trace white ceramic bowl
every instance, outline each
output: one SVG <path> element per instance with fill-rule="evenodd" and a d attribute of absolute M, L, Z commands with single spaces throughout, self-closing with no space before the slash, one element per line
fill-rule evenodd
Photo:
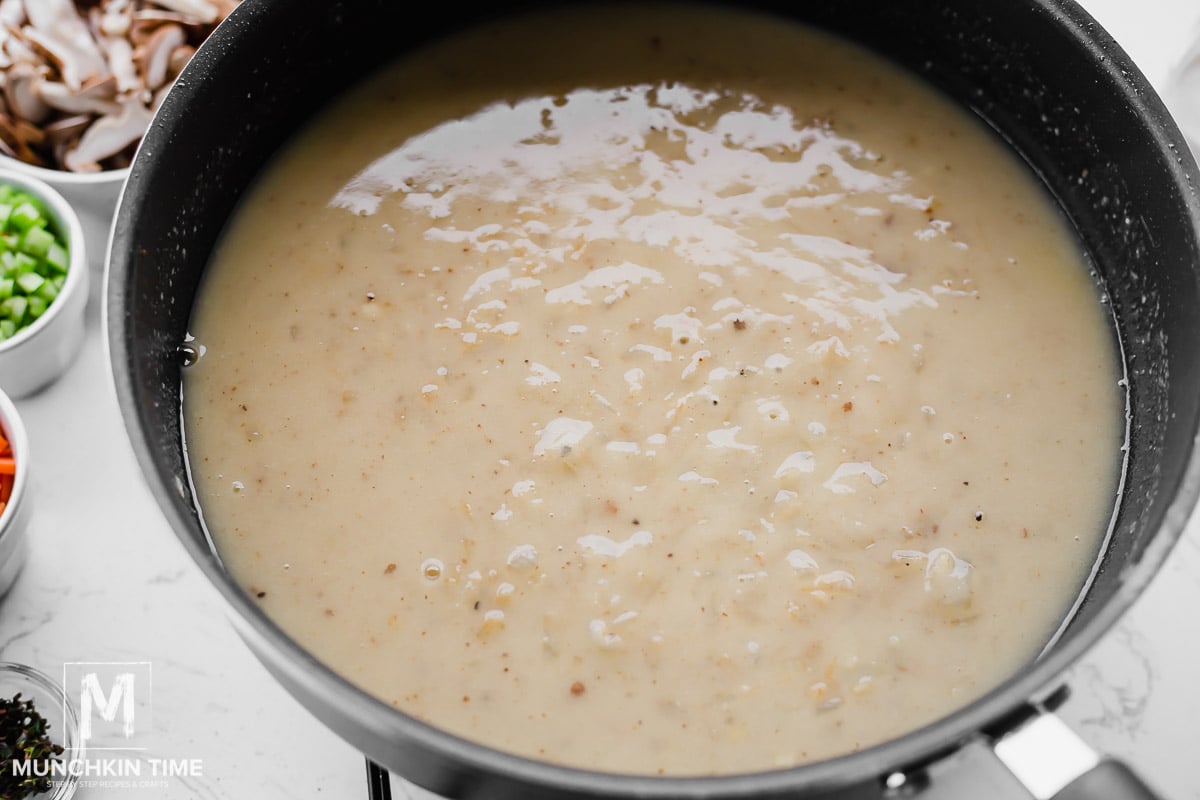
<path fill-rule="evenodd" d="M 28 553 L 28 531 L 32 514 L 29 489 L 30 473 L 30 451 L 26 431 L 14 405 L 8 396 L 0 391 L 0 427 L 11 446 L 16 467 L 15 478 L 12 492 L 4 509 L 0 513 L 0 597 L 6 594 L 23 566 Z"/>
<path fill-rule="evenodd" d="M 71 362 L 78 352 L 84 332 L 84 314 L 88 300 L 89 272 L 87 256 L 88 251 L 79 216 L 62 195 L 45 182 L 21 173 L 0 169 L 0 181 L 25 190 L 43 201 L 59 233 L 65 237 L 70 256 L 66 281 L 60 294 L 38 320 L 12 337 L 0 343 L 0 388 L 11 397 L 18 398 L 32 394 L 55 380 Z"/>

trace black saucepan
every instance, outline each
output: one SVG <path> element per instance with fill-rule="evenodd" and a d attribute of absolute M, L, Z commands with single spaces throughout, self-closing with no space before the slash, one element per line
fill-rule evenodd
<path fill-rule="evenodd" d="M 913 775 L 971 743 L 998 733 L 1055 694 L 1068 667 L 1106 631 L 1152 577 L 1184 526 L 1200 488 L 1200 464 L 1193 453 L 1200 415 L 1200 207 L 1197 167 L 1158 97 L 1110 37 L 1069 0 L 821 0 L 751 3 L 773 13 L 803 19 L 868 45 L 918 73 L 975 112 L 1009 142 L 1044 182 L 1078 232 L 1107 291 L 1123 352 L 1129 396 L 1129 453 L 1115 527 L 1090 590 L 1060 639 L 1032 665 L 989 694 L 938 723 L 862 752 L 790 770 L 721 778 L 667 779 L 603 775 L 524 760 L 452 737 L 374 700 L 328 670 L 282 633 L 225 572 L 201 524 L 187 478 L 180 424 L 180 355 L 197 286 L 226 219 L 263 164 L 288 136 L 327 101 L 368 71 L 421 43 L 506 10 L 507 4 L 434 3 L 415 7 L 389 0 L 247 0 L 198 53 L 161 108 L 134 162 L 113 229 L 106 299 L 108 334 L 116 388 L 137 458 L 174 531 L 234 611 L 244 638 L 277 678 L 311 711 L 370 758 L 439 793 L 459 797 L 877 797 L 897 794 L 886 786 L 889 774 Z"/>

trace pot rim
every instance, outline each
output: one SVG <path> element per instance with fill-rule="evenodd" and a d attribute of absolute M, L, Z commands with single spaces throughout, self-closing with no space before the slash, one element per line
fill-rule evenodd
<path fill-rule="evenodd" d="M 682 797 L 709 798 L 826 790 L 879 780 L 951 754 L 1030 703 L 1040 704 L 1058 689 L 1070 667 L 1114 625 L 1155 576 L 1181 534 L 1200 495 L 1200 456 L 1193 446 L 1177 485 L 1162 488 L 1172 496 L 1161 525 L 1138 560 L 1120 566 L 1123 579 L 1119 590 L 1067 639 L 1060 640 L 1021 671 L 968 705 L 924 727 L 856 752 L 785 769 L 716 776 L 664 777 L 608 773 L 537 761 L 476 743 L 416 719 L 361 690 L 314 657 L 272 622 L 223 568 L 210 540 L 187 535 L 194 522 L 179 506 L 194 497 L 190 475 L 171 474 L 160 465 L 139 416 L 138 396 L 132 378 L 133 355 L 116 323 L 129 315 L 124 281 L 132 267 L 130 232 L 125 219 L 126 205 L 141 185 L 147 151 L 162 153 L 170 137 L 162 125 L 151 125 L 121 192 L 105 264 L 106 295 L 103 310 L 106 352 L 123 418 L 136 458 L 172 530 L 232 611 L 231 618 L 261 659 L 260 645 L 276 657 L 266 666 L 289 684 L 319 689 L 322 701 L 359 721 L 381 745 L 365 755 L 388 766 L 378 755 L 398 742 L 419 749 L 417 756 L 439 756 L 465 769 L 503 777 L 526 787 L 587 796 L 657 798 Z M 1029 0 L 1028 7 L 1039 10 L 1093 56 L 1097 69 L 1128 88 L 1124 99 L 1155 132 L 1163 148 L 1172 147 L 1182 156 L 1171 167 L 1176 186 L 1190 185 L 1198 172 L 1181 135 L 1155 91 L 1119 45 L 1073 0 Z M 216 48 L 258 9 L 254 0 L 246 0 L 204 46 Z M 1193 192 L 1186 194 L 1189 216 L 1200 228 L 1200 198 Z M 170 115 L 183 100 L 182 93 L 173 90 L 158 113 Z M 1192 420 L 1192 443 L 1200 427 L 1200 420 Z"/>

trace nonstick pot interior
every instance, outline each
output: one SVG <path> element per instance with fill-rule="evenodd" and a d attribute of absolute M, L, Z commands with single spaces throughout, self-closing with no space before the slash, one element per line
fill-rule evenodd
<path fill-rule="evenodd" d="M 1110 38 L 1068 0 L 971 0 L 947 5 L 921 0 L 757 3 L 763 10 L 807 20 L 870 46 L 921 75 L 976 112 L 1016 149 L 1043 179 L 1078 232 L 1106 289 L 1125 356 L 1130 402 L 1128 467 L 1111 539 L 1086 599 L 1055 646 L 1007 684 L 936 725 L 864 752 L 792 770 L 729 778 L 657 779 L 607 776 L 520 760 L 444 734 L 371 699 L 312 659 L 272 624 L 225 573 L 204 532 L 188 483 L 180 423 L 180 357 L 194 296 L 214 243 L 241 195 L 273 152 L 330 98 L 370 70 L 429 39 L 512 8 L 504 4 L 430 4 L 417 17 L 408 5 L 383 0 L 247 0 L 199 51 L 162 107 L 135 160 L 117 215 L 111 244 L 106 309 L 113 374 L 130 437 L 147 479 L 179 538 L 233 608 L 242 633 L 267 666 L 313 712 L 372 758 L 443 794 L 485 797 L 638 796 L 794 796 L 797 790 L 869 797 L 881 793 L 880 775 L 946 752 L 1055 685 L 1063 671 L 1110 626 L 1157 569 L 1192 509 L 1200 480 L 1192 453 L 1200 406 L 1200 287 L 1196 166 L 1157 96 Z"/>

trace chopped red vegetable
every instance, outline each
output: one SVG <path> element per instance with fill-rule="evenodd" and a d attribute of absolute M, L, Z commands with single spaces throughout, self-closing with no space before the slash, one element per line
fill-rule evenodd
<path fill-rule="evenodd" d="M 16 462 L 10 444 L 0 430 L 0 515 L 2 515 L 11 497 L 15 480 Z"/>

